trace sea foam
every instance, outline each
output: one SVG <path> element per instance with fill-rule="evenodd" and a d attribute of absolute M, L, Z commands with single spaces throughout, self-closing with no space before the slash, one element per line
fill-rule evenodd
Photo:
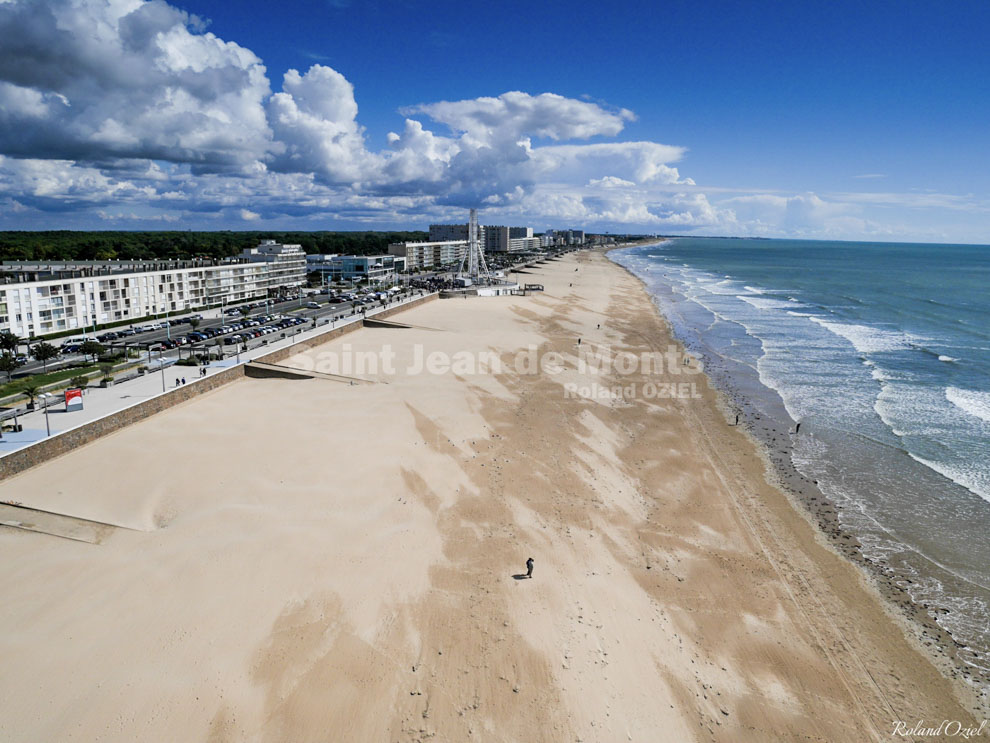
<path fill-rule="evenodd" d="M 945 391 L 945 397 L 957 407 L 972 416 L 979 418 L 984 421 L 990 423 L 990 392 L 986 392 L 949 387 Z"/>
<path fill-rule="evenodd" d="M 850 342 L 858 352 L 864 354 L 888 351 L 904 350 L 911 347 L 912 336 L 900 331 L 891 331 L 863 325 L 840 323 L 815 317 L 810 319 L 834 334 L 844 338 Z"/>

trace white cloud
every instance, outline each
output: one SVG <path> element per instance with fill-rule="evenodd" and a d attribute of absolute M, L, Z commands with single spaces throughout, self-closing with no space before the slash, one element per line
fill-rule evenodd
<path fill-rule="evenodd" d="M 338 72 L 326 66 L 314 65 L 302 76 L 295 69 L 287 71 L 283 80 L 283 92 L 273 95 L 268 104 L 269 120 L 276 139 L 281 145 L 272 161 L 273 169 L 288 172 L 313 171 L 332 183 L 360 183 L 380 167 L 379 159 L 365 149 L 363 131 L 356 121 L 358 110 L 351 83 Z"/>
<path fill-rule="evenodd" d="M 625 180 L 614 176 L 603 176 L 605 177 L 589 180 L 587 185 L 592 188 L 596 187 L 607 188 L 613 188 L 636 187 L 634 182 Z"/>
<path fill-rule="evenodd" d="M 523 137 L 546 138 L 556 140 L 587 139 L 596 135 L 615 136 L 623 129 L 625 121 L 634 119 L 632 112 L 624 109 L 617 112 L 611 112 L 596 104 L 547 93 L 534 96 L 520 91 L 511 91 L 496 97 L 485 97 L 451 102 L 445 101 L 408 107 L 401 110 L 406 115 L 425 114 L 435 121 L 446 125 L 455 133 L 474 145 L 488 145 L 500 141 L 514 142 Z"/>
<path fill-rule="evenodd" d="M 687 232 L 809 236 L 882 234 L 886 228 L 865 216 L 867 210 L 938 210 L 975 220 L 990 211 L 986 198 L 935 193 L 784 194 L 703 188 L 678 171 L 687 149 L 650 141 L 616 141 L 635 114 L 600 102 L 516 91 L 470 99 L 419 104 L 399 109 L 406 121 L 382 143 L 370 142 L 360 121 L 353 85 L 341 72 L 317 63 L 302 73 L 293 69 L 281 76 L 281 89 L 273 93 L 266 68 L 253 51 L 205 31 L 204 22 L 161 0 L 0 0 L 0 188 L 0 226 L 17 227 L 30 218 L 50 227 L 52 214 L 125 224 L 175 220 L 222 225 L 254 221 L 412 225 L 463 217 L 463 207 L 483 205 L 486 219 L 543 226 L 582 225 L 589 229 L 629 228 Z M 883 174 L 865 173 L 855 178 L 881 178 Z"/>
<path fill-rule="evenodd" d="M 42 3 L 21 0 L 0 5 L 0 34 L 5 46 L 0 63 L 0 144 L 5 154 L 68 159 L 107 165 L 120 158 L 145 158 L 193 164 L 206 170 L 238 168 L 266 154 L 270 137 L 262 103 L 270 91 L 262 62 L 249 50 L 210 34 L 196 33 L 198 20 L 162 1 L 120 0 L 109 2 L 58 0 Z"/>

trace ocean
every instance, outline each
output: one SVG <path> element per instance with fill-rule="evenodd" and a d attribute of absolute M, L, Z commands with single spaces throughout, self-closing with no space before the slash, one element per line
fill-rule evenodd
<path fill-rule="evenodd" d="M 990 670 L 990 268 L 990 246 L 700 238 L 679 238 L 651 245 L 613 251 L 608 256 L 642 279 L 681 341 L 704 361 L 707 371 L 751 428 L 785 431 L 790 462 L 836 505 L 841 526 L 861 543 L 863 555 L 900 586 L 964 647 L 959 658 L 981 670 Z"/>

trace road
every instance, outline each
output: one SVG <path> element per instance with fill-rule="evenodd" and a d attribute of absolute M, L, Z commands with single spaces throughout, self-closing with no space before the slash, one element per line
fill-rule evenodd
<path fill-rule="evenodd" d="M 364 305 L 351 302 L 329 303 L 325 294 L 269 304 L 267 308 L 263 307 L 253 308 L 246 319 L 256 319 L 268 314 L 301 317 L 311 321 L 305 324 L 290 327 L 272 334 L 248 340 L 247 345 L 252 349 L 278 338 L 291 336 L 311 327 L 314 319 L 320 324 L 352 315 L 364 308 L 379 307 L 380 303 Z M 184 323 L 168 328 L 140 333 L 124 338 L 104 343 L 105 347 L 119 350 L 134 349 L 144 352 L 151 346 L 166 340 L 184 336 L 193 330 L 191 325 Z M 236 355 L 238 345 L 224 345 L 224 339 L 233 333 L 229 333 L 164 351 L 164 358 L 184 357 L 207 346 L 215 349 L 219 342 L 225 356 Z M 199 313 L 185 313 L 180 316 L 186 318 L 202 313 L 202 319 L 196 330 L 201 331 L 241 322 L 245 319 L 239 312 L 221 317 L 217 308 Z M 47 363 L 47 370 L 52 371 L 68 366 L 91 361 L 80 354 L 67 354 Z M 14 375 L 14 380 L 42 372 L 45 366 L 33 360 L 18 368 Z M 154 320 L 111 329 L 116 332 L 131 327 L 154 323 Z M 316 302 L 321 306 L 317 309 L 306 307 L 307 302 Z M 406 292 L 396 293 L 398 297 L 408 296 Z M 108 331 L 98 330 L 98 335 Z M 157 350 L 153 358 L 158 359 Z M 91 330 L 87 335 L 93 338 Z"/>

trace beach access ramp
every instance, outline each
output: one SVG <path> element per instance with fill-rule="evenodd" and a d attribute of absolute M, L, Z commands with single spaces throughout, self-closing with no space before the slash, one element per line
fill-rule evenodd
<path fill-rule="evenodd" d="M 437 331 L 441 329 L 416 325 L 375 318 L 365 318 L 363 321 L 363 326 L 369 328 L 413 329 Z"/>
<path fill-rule="evenodd" d="M 310 379 L 322 379 L 347 384 L 375 384 L 375 381 L 361 378 L 300 369 L 276 364 L 254 361 L 246 364 L 244 368 L 245 377 L 261 379 L 291 379 L 295 380 Z"/>
<path fill-rule="evenodd" d="M 121 527 L 105 523 L 32 508 L 12 503 L 0 503 L 0 527 L 6 527 L 39 533 L 92 544 L 99 544 L 116 529 Z"/>

